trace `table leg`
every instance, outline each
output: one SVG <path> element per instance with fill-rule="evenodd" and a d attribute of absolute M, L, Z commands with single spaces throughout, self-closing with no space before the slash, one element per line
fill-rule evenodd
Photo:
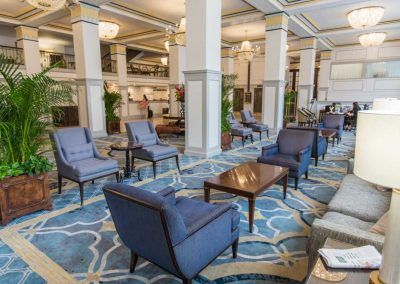
<path fill-rule="evenodd" d="M 332 140 L 332 147 L 334 147 L 335 143 L 335 137 L 333 137 Z"/>
<path fill-rule="evenodd" d="M 255 199 L 250 198 L 248 199 L 249 215 L 249 229 L 250 233 L 253 233 L 254 214 L 255 206 Z"/>
<path fill-rule="evenodd" d="M 125 177 L 127 178 L 131 178 L 131 174 L 130 157 L 130 151 L 128 150 L 126 150 L 126 158 L 125 173 Z"/>
<path fill-rule="evenodd" d="M 208 187 L 204 187 L 204 198 L 205 202 L 209 203 L 210 201 L 210 188 Z"/>
<path fill-rule="evenodd" d="M 288 180 L 288 176 L 287 174 L 284 178 L 283 176 L 283 195 L 284 199 L 286 199 L 287 191 Z"/>

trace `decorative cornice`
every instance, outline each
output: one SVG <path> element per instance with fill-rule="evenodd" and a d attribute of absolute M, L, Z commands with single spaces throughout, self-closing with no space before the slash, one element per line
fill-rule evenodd
<path fill-rule="evenodd" d="M 81 2 L 79 5 L 75 5 L 71 7 L 71 23 L 73 24 L 82 21 L 94 24 L 98 24 L 99 22 L 99 8 L 95 6 L 86 4 Z"/>
<path fill-rule="evenodd" d="M 316 49 L 317 45 L 317 39 L 314 37 L 310 37 L 308 38 L 301 38 L 300 41 L 300 50 L 311 49 Z"/>
<path fill-rule="evenodd" d="M 31 27 L 25 26 L 20 26 L 16 27 L 16 34 L 17 40 L 28 40 L 37 41 L 38 39 L 38 28 Z"/>
<path fill-rule="evenodd" d="M 234 58 L 234 53 L 232 49 L 230 48 L 225 48 L 221 49 L 221 57 L 224 58 Z"/>
<path fill-rule="evenodd" d="M 278 13 L 277 13 L 266 15 L 265 16 L 266 31 L 270 31 L 279 29 L 288 30 L 288 25 L 289 17 L 286 13 L 282 12 Z"/>
<path fill-rule="evenodd" d="M 114 44 L 110 45 L 110 54 L 112 55 L 117 54 L 126 55 L 126 45 L 120 44 Z"/>
<path fill-rule="evenodd" d="M 328 50 L 330 51 L 321 51 L 320 54 L 320 60 L 331 60 L 332 56 L 332 51 Z"/>

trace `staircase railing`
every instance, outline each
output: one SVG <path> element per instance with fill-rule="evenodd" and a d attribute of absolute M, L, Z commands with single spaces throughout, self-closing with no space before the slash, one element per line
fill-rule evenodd
<path fill-rule="evenodd" d="M 169 77 L 169 68 L 165 66 L 154 65 L 137 63 L 129 63 L 127 67 L 128 71 L 127 69 L 128 74 L 144 76 L 158 77 L 162 77 L 166 78 Z"/>
<path fill-rule="evenodd" d="M 56 52 L 40 51 L 41 59 L 41 64 L 42 68 L 47 68 L 57 63 L 58 63 L 58 68 L 65 69 L 75 69 L 75 56 L 71 54 L 57 53 Z"/>
<path fill-rule="evenodd" d="M 0 44 L 0 54 L 4 54 L 4 55 L 10 63 L 21 64 L 19 65 L 24 65 L 24 60 L 23 49 L 21 48 L 6 46 L 1 46 Z"/>

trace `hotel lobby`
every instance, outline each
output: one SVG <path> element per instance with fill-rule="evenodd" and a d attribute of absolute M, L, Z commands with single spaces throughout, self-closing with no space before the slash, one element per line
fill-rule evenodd
<path fill-rule="evenodd" d="M 400 213 L 399 143 L 400 139 L 400 3 L 395 0 L 22 0 L 0 0 L 0 283 L 295 283 L 351 283 L 400 284 L 400 229 L 397 224 Z M 344 253 L 335 259 L 343 265 L 333 267 L 325 253 Z M 367 251 L 358 262 L 356 249 Z"/>

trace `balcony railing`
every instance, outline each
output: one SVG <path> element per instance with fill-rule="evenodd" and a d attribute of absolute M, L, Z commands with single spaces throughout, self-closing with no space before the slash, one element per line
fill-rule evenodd
<path fill-rule="evenodd" d="M 104 58 L 101 60 L 102 64 L 102 71 L 104 72 L 117 73 L 117 65 L 116 60 L 113 60 Z"/>
<path fill-rule="evenodd" d="M 41 59 L 41 64 L 42 68 L 47 68 L 57 63 L 58 64 L 58 68 L 67 69 L 75 69 L 75 56 L 70 54 L 56 53 L 54 52 L 40 51 Z"/>
<path fill-rule="evenodd" d="M 21 48 L 5 46 L 0 46 L 0 54 L 4 54 L 4 55 L 10 63 L 16 63 L 14 64 L 24 65 L 24 60 L 23 49 Z"/>
<path fill-rule="evenodd" d="M 135 63 L 130 63 L 127 68 L 128 70 L 128 74 L 146 76 L 158 77 L 162 77 L 166 78 L 169 77 L 169 68 L 164 66 L 154 65 Z"/>

